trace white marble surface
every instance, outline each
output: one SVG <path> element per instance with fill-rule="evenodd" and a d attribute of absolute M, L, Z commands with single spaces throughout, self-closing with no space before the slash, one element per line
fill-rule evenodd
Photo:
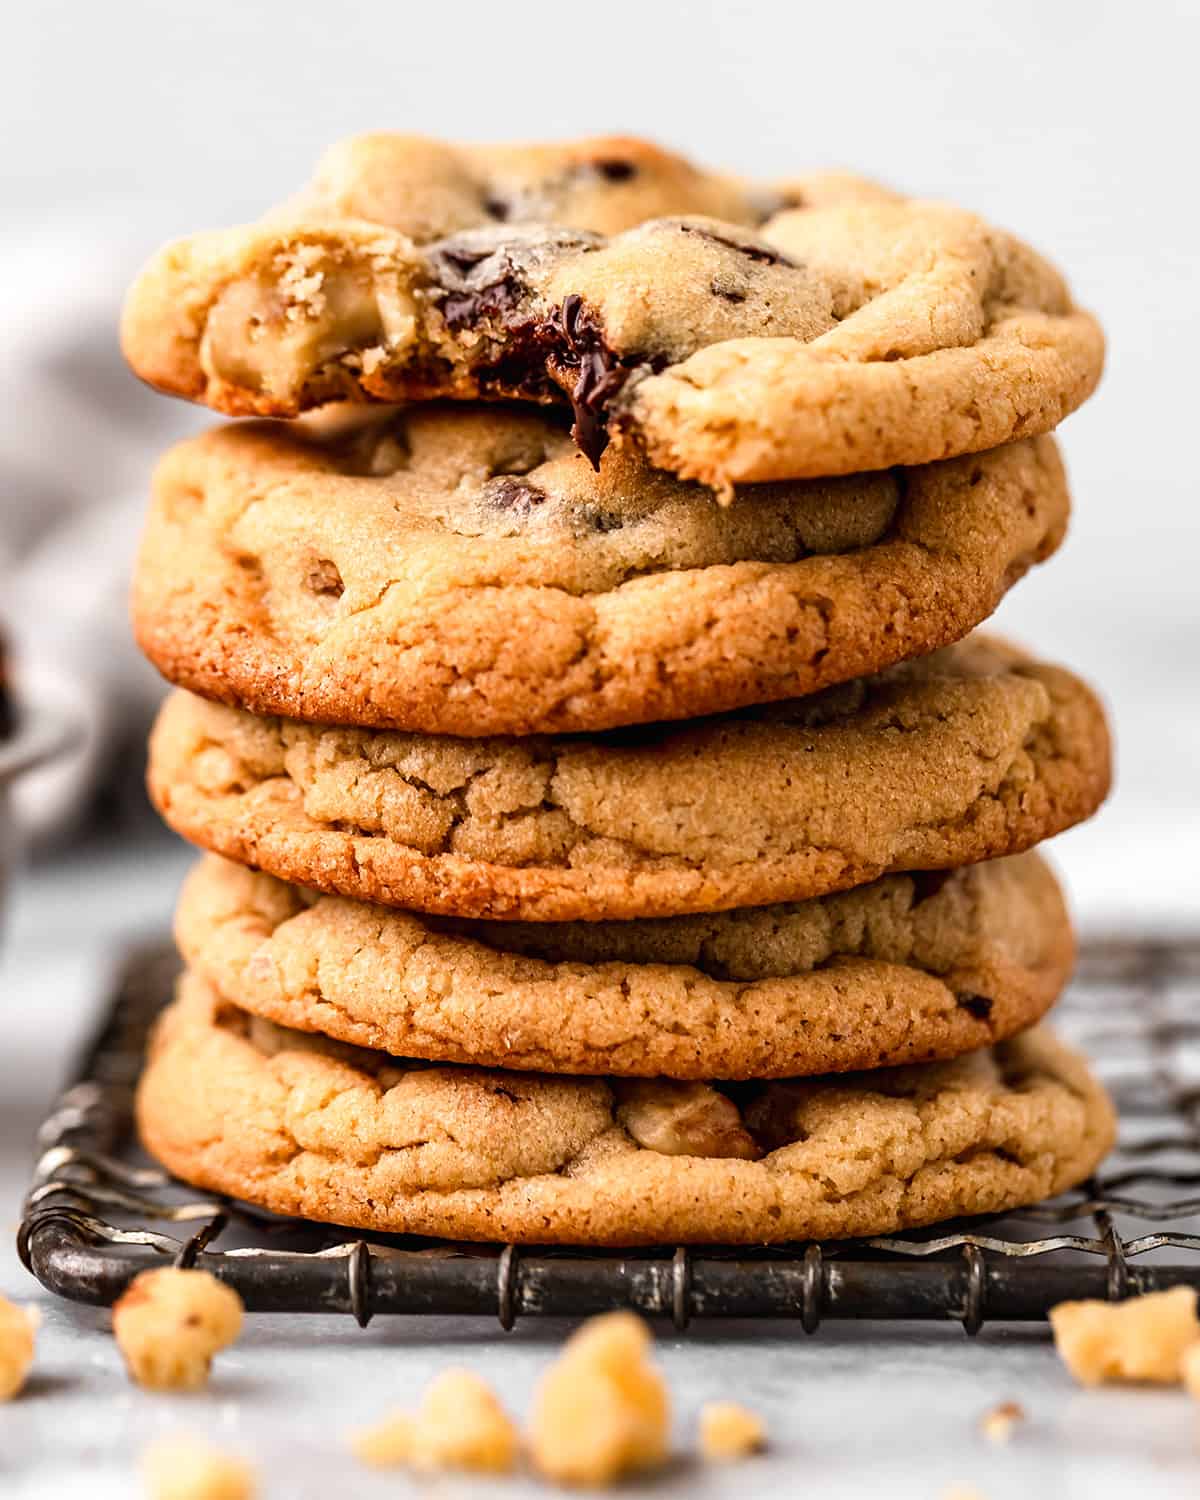
<path fill-rule="evenodd" d="M 35 1380 L 20 1401 L 0 1408 L 0 1493 L 8 1500 L 125 1500 L 136 1492 L 135 1455 L 151 1437 L 181 1430 L 200 1432 L 249 1456 L 263 1468 L 265 1500 L 302 1500 L 338 1489 L 351 1494 L 533 1495 L 533 1483 L 445 1480 L 432 1487 L 361 1473 L 345 1450 L 344 1432 L 415 1396 L 426 1380 L 448 1363 L 465 1363 L 493 1381 L 516 1412 L 524 1412 L 534 1380 L 567 1330 L 564 1324 L 523 1324 L 506 1336 L 489 1320 L 377 1320 L 364 1332 L 345 1318 L 252 1318 L 241 1342 L 221 1360 L 209 1394 L 192 1397 L 149 1396 L 128 1386 L 101 1313 L 55 1301 L 27 1277 L 13 1254 L 11 1232 L 29 1160 L 28 1140 L 71 1050 L 87 1028 L 90 1003 L 117 938 L 165 924 L 187 855 L 164 839 L 135 847 L 96 846 L 31 873 L 20 887 L 0 975 L 3 1015 L 0 1108 L 0 1294 L 38 1303 L 45 1317 Z M 829 1324 L 810 1340 L 797 1325 L 707 1324 L 681 1337 L 662 1326 L 659 1350 L 675 1395 L 679 1452 L 687 1453 L 701 1401 L 734 1395 L 766 1415 L 773 1438 L 770 1454 L 722 1471 L 682 1461 L 658 1483 L 636 1491 L 666 1495 L 757 1496 L 808 1494 L 854 1500 L 883 1489 L 896 1500 L 937 1500 L 954 1484 L 970 1484 L 987 1500 L 1013 1494 L 1057 1497 L 1193 1496 L 1200 1481 L 1200 1412 L 1180 1392 L 1079 1391 L 1060 1367 L 1041 1329 L 989 1328 L 972 1342 L 955 1326 Z M 978 1436 L 976 1419 L 999 1401 L 1021 1401 L 1030 1419 L 1007 1447 L 998 1450 Z"/>

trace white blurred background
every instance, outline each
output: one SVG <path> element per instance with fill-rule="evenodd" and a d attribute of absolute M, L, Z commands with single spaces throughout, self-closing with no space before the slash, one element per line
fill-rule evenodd
<path fill-rule="evenodd" d="M 1176 924 L 1200 916 L 1191 864 L 1200 840 L 1200 675 L 1196 668 L 1200 507 L 1192 450 L 1200 428 L 1195 371 L 1200 354 L 1199 213 L 1195 174 L 1200 5 L 1155 3 L 876 4 L 678 3 L 624 0 L 588 5 L 459 1 L 433 6 L 210 0 L 204 6 L 116 0 L 99 7 L 47 0 L 6 12 L 0 300 L 0 468 L 9 515 L 0 532 L 0 594 L 26 655 L 66 656 L 91 684 L 93 714 L 137 727 L 120 599 L 124 579 L 107 560 L 132 548 L 147 472 L 166 441 L 207 418 L 141 390 L 118 362 L 114 330 L 120 295 L 139 262 L 163 238 L 252 216 L 304 180 L 319 149 L 338 136 L 385 126 L 467 139 L 539 137 L 620 131 L 650 134 L 706 162 L 767 176 L 817 165 L 851 166 L 919 193 L 954 198 L 1023 234 L 1067 268 L 1079 298 L 1101 312 L 1110 335 L 1110 369 L 1098 397 L 1063 430 L 1077 500 L 1073 534 L 1060 557 L 1022 584 L 1000 614 L 1002 627 L 1085 672 L 1108 693 L 1120 739 L 1120 790 L 1104 816 L 1057 845 L 1088 927 Z M 86 501 L 92 517 L 45 541 L 50 525 Z"/>

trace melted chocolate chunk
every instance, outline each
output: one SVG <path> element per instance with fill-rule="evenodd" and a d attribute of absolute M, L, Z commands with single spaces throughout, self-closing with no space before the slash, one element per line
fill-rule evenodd
<path fill-rule="evenodd" d="M 972 992 L 961 992 L 955 995 L 956 1002 L 959 1007 L 965 1009 L 974 1018 L 981 1021 L 987 1020 L 992 1011 L 994 1003 L 991 998 Z"/>
<path fill-rule="evenodd" d="M 599 326 L 578 295 L 569 294 L 551 315 L 530 316 L 529 272 L 563 254 L 590 251 L 603 243 L 600 237 L 567 230 L 504 234 L 497 230 L 469 231 L 431 247 L 427 253 L 440 283 L 438 308 L 452 333 L 491 321 L 501 324 L 503 337 L 490 362 L 480 362 L 474 373 L 482 393 L 547 401 L 560 400 L 562 386 L 570 386 L 569 396 L 574 416 L 572 435 L 580 449 L 596 469 L 608 443 L 608 409 L 631 371 L 608 345 Z"/>
<path fill-rule="evenodd" d="M 695 236 L 735 251 L 754 262 L 768 265 L 793 267 L 795 263 L 781 254 L 763 245 L 742 243 L 697 224 L 683 223 L 678 226 L 681 232 Z"/>
<path fill-rule="evenodd" d="M 575 293 L 564 298 L 560 314 L 560 326 L 566 349 L 559 362 L 568 368 L 575 367 L 579 372 L 570 396 L 575 419 L 571 433 L 578 447 L 596 471 L 609 442 L 607 406 L 626 381 L 628 372 L 605 342 L 599 329 L 583 306 L 582 299 Z"/>
<path fill-rule="evenodd" d="M 954 870 L 914 871 L 910 876 L 913 887 L 913 895 L 912 906 L 917 906 L 937 895 L 953 876 Z"/>
<path fill-rule="evenodd" d="M 511 213 L 511 206 L 506 200 L 490 196 L 485 198 L 482 205 L 485 213 L 490 217 L 501 222 L 507 221 Z"/>
<path fill-rule="evenodd" d="M 507 476 L 502 476 L 489 481 L 482 490 L 482 500 L 490 507 L 498 510 L 526 514 L 546 501 L 549 497 L 544 489 L 523 479 Z"/>
<path fill-rule="evenodd" d="M 447 325 L 454 331 L 473 325 L 486 317 L 499 317 L 514 310 L 519 304 L 524 290 L 512 278 L 505 276 L 476 290 L 462 293 L 448 293 L 439 306 Z"/>
<path fill-rule="evenodd" d="M 484 232 L 466 235 L 441 242 L 429 250 L 429 258 L 444 289 L 439 306 L 448 327 L 454 332 L 489 318 L 503 318 L 515 311 L 528 290 L 516 258 L 518 252 Z"/>

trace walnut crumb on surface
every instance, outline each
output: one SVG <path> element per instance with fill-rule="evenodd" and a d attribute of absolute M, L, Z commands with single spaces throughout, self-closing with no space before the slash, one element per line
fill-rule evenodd
<path fill-rule="evenodd" d="M 213 1355 L 233 1342 L 241 1330 L 244 1309 L 239 1295 L 206 1271 L 168 1267 L 139 1274 L 112 1309 L 113 1332 L 132 1379 L 149 1390 L 198 1389 L 206 1385 Z"/>
<path fill-rule="evenodd" d="M 759 1451 L 766 1445 L 766 1425 L 758 1415 L 737 1403 L 721 1401 L 706 1403 L 701 1409 L 699 1419 L 699 1443 L 702 1456 L 710 1460 L 726 1460 L 740 1458 Z"/>
<path fill-rule="evenodd" d="M 1057 1351 L 1071 1373 L 1083 1385 L 1094 1386 L 1111 1380 L 1171 1384 L 1181 1381 L 1183 1353 L 1200 1338 L 1196 1291 L 1188 1287 L 1177 1287 L 1165 1292 L 1148 1294 L 1115 1303 L 1093 1300 L 1062 1303 L 1049 1312 Z"/>
<path fill-rule="evenodd" d="M 534 1466 L 545 1477 L 561 1484 L 601 1486 L 612 1484 L 624 1475 L 660 1467 L 669 1452 L 670 1402 L 662 1375 L 647 1359 L 652 1336 L 644 1322 L 630 1312 L 616 1312 L 591 1319 L 569 1339 L 559 1359 L 545 1373 L 538 1388 L 529 1425 L 529 1449 Z"/>
<path fill-rule="evenodd" d="M 0 1402 L 8 1401 L 17 1395 L 23 1387 L 33 1362 L 38 1316 L 35 1309 L 19 1306 L 0 1296 Z"/>
<path fill-rule="evenodd" d="M 981 1417 L 979 1425 L 982 1435 L 992 1443 L 1003 1444 L 1010 1440 L 1017 1426 L 1026 1420 L 1026 1413 L 1019 1403 L 1012 1400 L 998 1404 Z"/>
<path fill-rule="evenodd" d="M 1188 1346 L 1180 1360 L 1180 1371 L 1183 1384 L 1189 1395 L 1200 1401 L 1200 1341 Z"/>
<path fill-rule="evenodd" d="M 146 1492 L 151 1500 L 252 1500 L 257 1493 L 257 1483 L 252 1469 L 243 1461 L 200 1440 L 184 1436 L 176 1436 L 157 1441 L 144 1452 L 142 1466 Z"/>
<path fill-rule="evenodd" d="M 353 1435 L 350 1443 L 358 1459 L 374 1467 L 408 1466 L 427 1472 L 449 1469 L 486 1473 L 509 1473 L 515 1465 L 518 1446 L 517 1430 L 489 1387 L 472 1372 L 462 1369 L 446 1369 L 429 1384 L 415 1414 L 393 1413 L 376 1426 Z"/>

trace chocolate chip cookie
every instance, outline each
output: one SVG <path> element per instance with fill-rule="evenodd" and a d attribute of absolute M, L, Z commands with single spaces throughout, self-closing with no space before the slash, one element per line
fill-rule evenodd
<path fill-rule="evenodd" d="M 1112 1144 L 1115 1120 L 1107 1096 L 1079 1057 L 1040 1028 L 957 1060 L 818 1079 L 720 1087 L 659 1079 L 590 1079 L 414 1064 L 275 1026 L 221 1002 L 201 980 L 191 975 L 160 1024 L 137 1098 L 144 1145 L 173 1172 L 204 1190 L 226 1193 L 278 1212 L 370 1229 L 490 1241 L 611 1245 L 690 1242 L 759 1243 L 886 1233 L 962 1215 L 1003 1211 L 1059 1192 L 1088 1177 Z"/>
<path fill-rule="evenodd" d="M 952 867 L 1023 850 L 1093 813 L 1110 784 L 1109 743 L 1102 709 L 1083 682 L 987 638 L 972 637 L 953 647 L 809 697 L 680 726 L 656 725 L 583 738 L 468 739 L 322 726 L 255 716 L 180 692 L 168 699 L 152 737 L 149 788 L 168 824 L 202 846 L 290 881 L 353 898 L 459 916 L 540 921 L 664 916 L 800 900 L 865 883 L 889 872 Z"/>
<path fill-rule="evenodd" d="M 597 474 L 578 456 L 562 424 L 535 408 L 430 404 L 401 413 L 352 409 L 298 423 L 229 426 L 178 446 L 162 461 L 135 582 L 134 617 L 141 646 L 169 679 L 201 694 L 258 712 L 333 723 L 466 735 L 574 732 L 706 714 L 814 691 L 959 639 L 992 610 L 1010 583 L 1056 548 L 1067 524 L 1068 490 L 1052 439 L 1037 439 L 939 465 L 821 481 L 784 482 L 742 490 L 737 505 L 721 509 L 707 491 L 654 470 L 630 448 L 610 450 Z"/>
<path fill-rule="evenodd" d="M 1060 994 L 1074 960 L 1071 928 L 1056 880 L 1036 854 L 951 871 L 890 876 L 852 891 L 800 903 L 654 921 L 577 924 L 464 923 L 320 895 L 208 855 L 185 884 L 175 926 L 180 949 L 190 967 L 231 1004 L 282 1025 L 401 1056 L 559 1073 L 715 1078 L 779 1077 L 854 1070 L 955 1056 L 1000 1040 L 1036 1022 Z"/>
<path fill-rule="evenodd" d="M 727 493 L 738 483 L 840 474 L 938 460 L 1047 431 L 1086 398 L 1100 376 L 1104 343 L 1096 321 L 1075 306 L 1058 271 L 1018 240 L 956 207 L 847 189 L 762 217 L 762 194 L 696 188 L 695 180 L 668 173 L 612 221 L 660 211 L 616 233 L 587 228 L 602 217 L 576 206 L 570 192 L 544 195 L 543 209 L 568 217 L 528 223 L 524 210 L 498 218 L 474 187 L 448 207 L 413 209 L 425 190 L 400 183 L 393 205 L 387 167 L 371 170 L 361 190 L 349 165 L 351 184 L 313 189 L 286 213 L 249 228 L 201 235 L 166 248 L 143 271 L 125 307 L 122 342 L 135 372 L 160 388 L 234 414 L 289 416 L 330 401 L 497 397 L 570 405 L 578 447 L 596 464 L 612 436 L 639 445 L 654 465 Z M 384 222 L 340 214 L 383 213 L 418 235 L 457 226 L 423 243 Z M 614 189 L 629 196 L 638 171 Z"/>

